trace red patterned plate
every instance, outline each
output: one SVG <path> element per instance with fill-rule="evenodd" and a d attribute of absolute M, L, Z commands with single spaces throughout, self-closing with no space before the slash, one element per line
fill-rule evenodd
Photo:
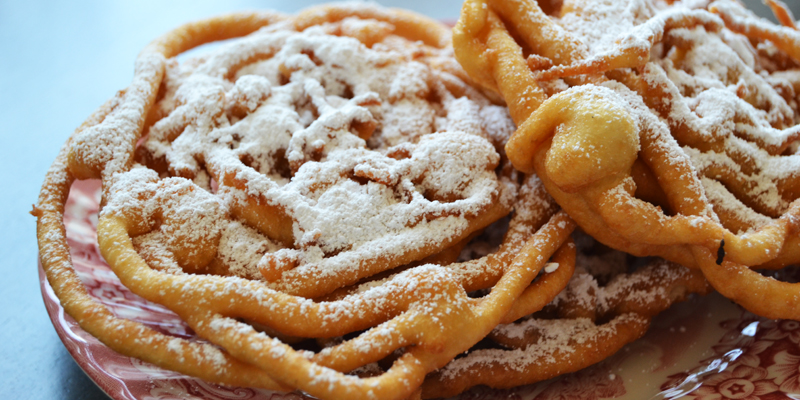
<path fill-rule="evenodd" d="M 759 318 L 742 310 L 724 298 L 715 294 L 677 305 L 657 318 L 648 334 L 598 365 L 538 384 L 507 390 L 476 388 L 460 395 L 458 399 L 530 399 L 535 400 L 636 399 L 758 400 L 800 399 L 800 322 Z M 224 387 L 163 369 L 114 352 L 87 333 L 64 311 L 39 267 L 41 289 L 47 311 L 59 336 L 77 363 L 99 387 L 115 400 L 213 399 L 299 400 L 309 398 L 296 393 L 278 393 L 259 389 Z M 165 308 L 134 295 L 121 284 L 99 255 L 95 231 L 99 196 L 99 182 L 85 181 L 74 184 L 66 206 L 65 223 L 74 266 L 91 295 L 110 308 L 117 316 L 141 322 L 162 332 L 191 339 L 195 335 L 175 314 Z"/>

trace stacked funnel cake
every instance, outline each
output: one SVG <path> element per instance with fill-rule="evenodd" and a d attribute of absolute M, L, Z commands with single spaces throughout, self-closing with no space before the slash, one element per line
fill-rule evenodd
<path fill-rule="evenodd" d="M 642 335 L 653 316 L 691 293 L 709 291 L 703 274 L 666 261 L 628 267 L 624 253 L 610 250 L 583 235 L 577 245 L 570 236 L 576 225 L 547 193 L 554 185 L 550 174 L 541 180 L 522 164 L 513 168 L 503 148 L 516 127 L 495 94 L 477 89 L 454 59 L 449 28 L 421 16 L 359 3 L 346 3 L 308 9 L 295 16 L 261 13 L 229 15 L 185 25 L 156 40 L 138 56 L 133 83 L 101 107 L 71 136 L 48 173 L 35 208 L 42 266 L 64 309 L 88 332 L 116 351 L 166 368 L 221 384 L 304 392 L 320 398 L 426 398 L 454 395 L 476 384 L 505 387 L 539 381 L 595 363 Z M 141 323 L 117 317 L 87 292 L 71 264 L 63 221 L 65 201 L 74 180 L 101 179 L 102 196 L 97 235 L 100 251 L 117 278 L 135 294 L 173 310 L 197 334 L 193 339 L 174 337 Z M 668 259 L 696 267 L 717 237 L 694 234 L 702 242 L 652 246 Z M 531 90 L 521 99 L 505 94 L 512 116 L 521 124 L 533 110 L 529 100 L 544 96 L 525 65 Z M 516 64 L 480 54 L 467 67 L 487 67 L 474 77 L 491 89 L 498 88 L 484 78 Z M 600 82 L 590 93 L 603 105 L 607 96 L 620 105 L 636 96 Z M 489 10 L 463 19 L 502 34 L 497 16 Z M 719 219 L 676 214 L 672 217 L 717 233 Z M 203 43 L 234 38 L 194 58 L 176 56 Z M 650 124 L 649 119 L 619 112 L 621 123 Z M 559 93 L 573 77 L 544 86 Z M 621 146 L 638 147 L 637 136 L 619 138 Z M 485 37 L 464 39 L 472 46 L 490 46 Z M 677 258 L 680 245 L 701 256 Z M 509 147 L 511 161 L 520 164 L 520 149 Z M 574 80 L 603 80 L 599 71 Z M 567 158 L 583 172 L 585 165 Z"/>
<path fill-rule="evenodd" d="M 758 18 L 734 1 L 690 2 L 671 5 L 656 1 L 566 1 L 558 7 L 517 0 L 466 1 L 454 38 L 457 57 L 473 79 L 503 95 L 519 128 L 505 147 L 513 166 L 527 173 L 536 172 L 552 196 L 583 230 L 607 245 L 639 256 L 657 255 L 702 272 L 715 289 L 756 314 L 771 318 L 800 319 L 800 286 L 761 275 L 753 269 L 777 270 L 798 261 L 799 168 L 797 152 L 800 37 L 788 12 L 778 1 L 769 1 L 784 26 L 776 26 Z"/>

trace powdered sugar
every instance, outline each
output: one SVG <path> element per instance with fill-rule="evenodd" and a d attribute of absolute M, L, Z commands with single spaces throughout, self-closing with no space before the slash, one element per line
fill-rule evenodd
<path fill-rule="evenodd" d="M 296 283 L 324 279 L 358 267 L 366 259 L 390 259 L 427 247 L 433 251 L 451 238 L 464 236 L 477 227 L 472 221 L 492 210 L 508 210 L 516 188 L 500 180 L 495 171 L 500 159 L 497 150 L 513 128 L 506 110 L 493 105 L 449 72 L 432 69 L 426 59 L 445 60 L 452 50 L 427 48 L 421 53 L 412 50 L 415 45 L 390 36 L 384 23 L 370 20 L 349 21 L 293 32 L 281 26 L 267 28 L 239 40 L 223 44 L 201 58 L 168 62 L 161 97 L 156 106 L 160 119 L 150 127 L 137 152 L 137 160 L 160 173 L 160 177 L 139 167 L 120 175 L 121 182 L 112 189 L 104 212 L 134 217 L 141 232 L 158 227 L 172 251 L 183 241 L 207 252 L 230 273 L 252 278 L 270 262 L 297 262 L 297 269 L 284 272 L 285 278 Z M 240 214 L 254 203 L 270 205 L 292 224 L 290 240 L 256 223 L 254 232 L 241 222 L 254 222 Z M 343 29 L 364 32 L 375 27 L 371 49 L 352 37 L 328 35 Z M 138 241 L 141 249 L 151 248 L 153 257 L 169 264 L 157 246 L 144 244 L 158 237 L 151 235 Z M 160 180 L 165 174 L 188 178 L 201 186 L 172 178 Z M 160 210 L 177 210 L 162 221 Z"/>

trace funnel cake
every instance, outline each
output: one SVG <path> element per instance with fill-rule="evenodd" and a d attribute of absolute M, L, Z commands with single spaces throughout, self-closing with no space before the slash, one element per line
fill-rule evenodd
<path fill-rule="evenodd" d="M 522 177 L 508 166 L 501 149 L 514 127 L 503 107 L 494 104 L 470 84 L 451 56 L 449 29 L 421 16 L 360 3 L 347 3 L 309 9 L 293 17 L 267 13 L 228 15 L 183 26 L 154 41 L 138 57 L 133 82 L 88 119 L 67 142 L 48 173 L 33 214 L 37 217 L 41 262 L 48 279 L 66 311 L 88 332 L 116 351 L 179 372 L 222 384 L 303 391 L 319 398 L 406 398 L 419 394 L 423 378 L 481 340 L 501 321 L 541 309 L 567 284 L 572 271 L 569 267 L 537 278 L 547 261 L 564 259 L 575 223 L 555 206 L 535 177 Z M 71 265 L 63 224 L 64 202 L 75 179 L 101 179 L 102 195 L 97 234 L 100 251 L 114 273 L 133 293 L 171 309 L 204 341 L 172 337 L 144 324 L 119 318 L 89 295 Z M 452 255 L 483 229 L 514 210 L 503 246 L 482 258 L 453 263 Z M 202 43 L 238 37 L 200 56 L 179 60 L 174 57 Z M 310 339 L 331 343 L 318 351 L 289 344 Z M 383 373 L 365 377 L 361 372 L 378 361 L 389 365 Z M 468 290 L 492 288 L 485 296 L 470 297 Z"/>
<path fill-rule="evenodd" d="M 691 268 L 700 268 L 714 288 L 754 313 L 771 318 L 800 319 L 798 285 L 767 278 L 753 269 L 777 269 L 798 261 L 798 220 L 797 115 L 798 47 L 800 36 L 780 2 L 769 2 L 787 26 L 773 26 L 732 1 L 667 4 L 659 1 L 591 2 L 566 1 L 559 5 L 518 0 L 466 1 L 453 37 L 457 58 L 476 82 L 503 95 L 519 128 L 505 148 L 516 169 L 538 174 L 557 203 L 588 233 L 609 246 L 640 256 L 657 255 Z"/>

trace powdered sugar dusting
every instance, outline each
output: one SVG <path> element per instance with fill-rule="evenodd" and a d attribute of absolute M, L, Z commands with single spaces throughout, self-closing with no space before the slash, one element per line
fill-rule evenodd
<path fill-rule="evenodd" d="M 730 0 L 666 3 L 642 0 L 621 1 L 598 1 L 567 4 L 554 22 L 565 28 L 586 50 L 581 59 L 572 60 L 573 64 L 552 67 L 550 76 L 578 74 L 587 69 L 606 71 L 623 66 L 637 70 L 623 70 L 611 77 L 627 85 L 631 90 L 622 89 L 619 82 L 601 82 L 621 96 L 644 133 L 648 131 L 665 160 L 681 166 L 683 182 L 689 182 L 689 189 L 666 190 L 672 205 L 683 204 L 682 199 L 692 199 L 681 213 L 708 216 L 717 220 L 705 192 L 712 186 L 700 184 L 701 178 L 715 180 L 729 189 L 740 201 L 726 201 L 726 213 L 738 215 L 740 220 L 749 213 L 747 225 L 754 226 L 756 213 L 775 218 L 786 211 L 794 196 L 785 186 L 800 174 L 800 168 L 792 144 L 800 134 L 795 95 L 797 78 L 787 54 L 780 54 L 782 48 L 786 51 L 800 36 L 789 28 L 776 26 L 754 15 L 739 4 Z M 766 32 L 781 40 L 778 46 L 755 36 L 756 32 Z M 717 189 L 713 195 L 718 207 L 722 198 Z"/>
<path fill-rule="evenodd" d="M 395 37 L 385 22 L 348 19 L 295 32 L 282 23 L 220 46 L 199 58 L 168 62 L 155 114 L 159 116 L 136 150 L 136 161 L 147 167 L 120 173 L 119 183 L 110 190 L 104 213 L 134 218 L 137 233 L 157 228 L 163 234 L 143 236 L 136 244 L 167 269 L 175 272 L 175 264 L 213 262 L 212 269 L 252 279 L 275 264 L 296 266 L 272 276 L 276 288 L 296 290 L 307 281 L 346 276 L 354 283 L 361 276 L 354 272 L 367 260 L 389 260 L 386 269 L 396 265 L 401 256 L 423 249 L 418 258 L 435 251 L 450 239 L 463 237 L 479 227 L 473 221 L 491 213 L 497 219 L 509 210 L 517 188 L 496 174 L 500 159 L 499 149 L 514 127 L 506 111 L 488 101 L 449 71 L 433 68 L 452 56 L 452 49 L 438 49 Z M 175 251 L 181 242 L 198 249 L 173 260 L 162 251 Z M 270 227 L 257 221 L 279 217 L 283 226 Z M 265 205 L 280 216 L 253 210 L 253 204 Z M 155 239 L 168 241 L 166 249 L 151 243 Z M 356 37 L 335 36 L 347 31 Z"/>

